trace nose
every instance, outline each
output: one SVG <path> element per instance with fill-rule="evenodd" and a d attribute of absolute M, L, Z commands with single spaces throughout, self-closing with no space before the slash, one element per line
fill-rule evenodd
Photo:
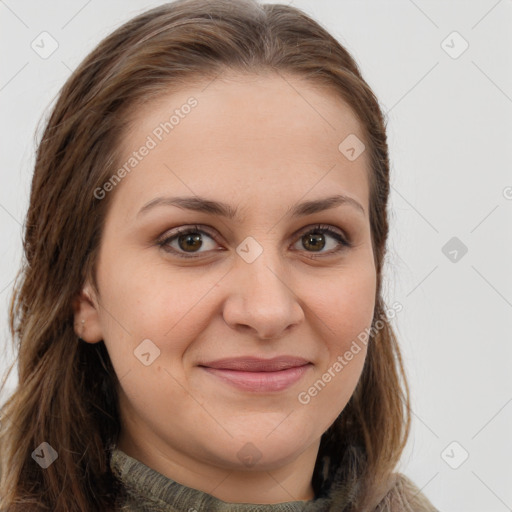
<path fill-rule="evenodd" d="M 236 263 L 236 267 L 230 273 L 230 287 L 229 294 L 224 304 L 223 315 L 225 322 L 232 328 L 241 332 L 249 332 L 261 339 L 272 339 L 281 337 L 285 332 L 300 324 L 304 318 L 304 311 L 289 281 L 289 275 L 284 266 L 280 265 L 277 258 L 267 258 L 264 251 L 254 262 L 248 263 L 239 257 Z"/>

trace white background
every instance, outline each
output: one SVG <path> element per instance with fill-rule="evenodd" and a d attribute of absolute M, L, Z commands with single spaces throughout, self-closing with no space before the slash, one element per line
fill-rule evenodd
<path fill-rule="evenodd" d="M 392 164 L 391 229 L 386 274 L 386 296 L 389 305 L 398 300 L 404 306 L 395 323 L 410 380 L 414 412 L 411 438 L 399 469 L 412 478 L 441 512 L 500 512 L 512 509 L 512 383 L 510 378 L 512 317 L 512 192 L 511 151 L 512 121 L 512 0 L 446 1 L 408 0 L 294 0 L 289 3 L 305 10 L 333 33 L 355 57 L 388 116 L 388 129 Z M 161 2 L 137 0 L 123 1 L 76 0 L 70 1 L 0 0 L 0 112 L 1 167 L 0 206 L 0 330 L 3 353 L 0 371 L 12 360 L 7 329 L 7 309 L 14 277 L 21 257 L 21 229 L 27 208 L 35 146 L 34 137 L 38 121 L 49 112 L 49 106 L 70 73 L 101 39 L 134 15 Z M 46 30 L 58 43 L 57 51 L 44 60 L 30 46 Z M 453 236 L 467 247 L 467 253 L 453 262 L 441 250 Z M 460 56 L 465 40 L 470 46 Z"/>

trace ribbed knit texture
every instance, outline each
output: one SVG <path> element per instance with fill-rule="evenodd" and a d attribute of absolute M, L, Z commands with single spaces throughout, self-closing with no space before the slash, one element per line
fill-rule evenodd
<path fill-rule="evenodd" d="M 294 501 L 272 504 L 227 503 L 207 493 L 185 486 L 170 479 L 114 447 L 112 451 L 110 464 L 113 472 L 120 481 L 126 494 L 121 503 L 123 512 L 330 512 L 341 512 L 349 510 L 358 486 L 350 485 L 344 481 L 342 468 L 330 468 L 330 461 L 326 458 L 322 473 L 320 490 L 312 501 Z M 396 473 L 394 481 L 386 492 L 382 500 L 374 511 L 379 512 L 439 512 L 418 489 L 413 483 L 402 474 Z"/>

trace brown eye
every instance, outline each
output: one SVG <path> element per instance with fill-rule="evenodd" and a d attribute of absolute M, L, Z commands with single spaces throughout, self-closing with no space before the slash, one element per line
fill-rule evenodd
<path fill-rule="evenodd" d="M 166 251 L 179 257 L 188 258 L 198 257 L 202 254 L 210 250 L 214 250 L 218 246 L 213 239 L 213 236 L 197 226 L 186 228 L 180 228 L 169 234 L 163 239 L 156 243 Z M 200 251 L 203 247 L 206 250 Z"/>
<path fill-rule="evenodd" d="M 182 258 L 195 258 L 199 257 L 204 253 L 210 252 L 218 247 L 212 235 L 207 232 L 198 226 L 192 227 L 179 228 L 168 234 L 162 239 L 156 243 L 167 252 Z M 344 249 L 352 246 L 350 242 L 339 232 L 329 226 L 319 225 L 302 234 L 297 243 L 301 243 L 301 247 L 297 250 L 309 252 L 311 257 L 320 257 L 332 255 Z"/>
<path fill-rule="evenodd" d="M 303 246 L 308 249 L 315 251 L 319 251 L 323 249 L 326 245 L 325 238 L 323 233 L 316 232 L 312 232 L 303 236 Z"/>
<path fill-rule="evenodd" d="M 302 234 L 300 241 L 302 246 L 299 250 L 305 249 L 307 253 L 318 253 L 316 254 L 312 254 L 308 257 L 320 257 L 333 255 L 344 249 L 351 247 L 352 245 L 341 233 L 329 226 L 319 225 Z"/>
<path fill-rule="evenodd" d="M 184 234 L 186 235 L 181 235 L 177 238 L 179 247 L 184 250 L 188 252 L 192 252 L 202 247 L 202 243 L 201 236 L 197 234 Z"/>

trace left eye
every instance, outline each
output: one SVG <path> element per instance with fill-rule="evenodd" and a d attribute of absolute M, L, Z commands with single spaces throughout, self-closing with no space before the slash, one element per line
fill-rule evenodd
<path fill-rule="evenodd" d="M 329 250 L 323 251 L 318 256 L 326 256 L 331 255 L 351 246 L 351 244 L 342 234 L 328 226 L 323 226 L 319 225 L 303 233 L 297 243 L 302 242 L 302 246 L 311 248 L 317 253 L 323 249 L 328 245 L 328 237 L 335 241 L 330 243 L 333 247 Z M 308 256 L 313 258 L 318 257 L 315 253 Z"/>
<path fill-rule="evenodd" d="M 211 242 L 211 247 L 206 249 L 214 250 L 216 245 L 213 236 L 198 226 L 187 228 L 178 228 L 175 232 L 156 243 L 167 252 L 171 253 L 183 258 L 194 258 L 199 256 L 192 255 L 199 253 L 199 249 L 204 248 L 204 234 Z M 335 253 L 351 245 L 342 234 L 328 226 L 319 225 L 313 227 L 299 235 L 299 239 L 295 244 L 302 242 L 302 246 L 307 249 L 313 249 L 313 251 L 308 250 L 305 252 L 315 252 L 322 256 L 326 253 L 330 254 Z M 327 247 L 327 251 L 323 251 L 328 244 L 329 237 L 335 242 L 331 242 L 331 248 Z M 317 257 L 314 253 L 309 257 Z"/>

